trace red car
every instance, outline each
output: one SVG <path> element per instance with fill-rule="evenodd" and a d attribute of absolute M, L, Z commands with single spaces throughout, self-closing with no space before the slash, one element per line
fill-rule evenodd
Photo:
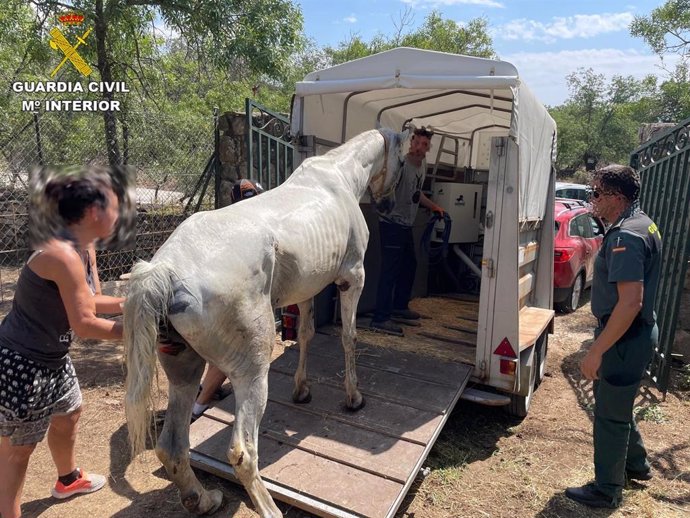
<path fill-rule="evenodd" d="M 595 257 L 602 243 L 605 232 L 605 227 L 602 221 L 593 215 L 589 206 L 582 201 L 565 199 L 557 199 L 555 205 L 554 275 L 554 307 L 559 311 L 567 313 L 574 311 L 578 307 L 583 290 L 591 285 L 593 274 Z"/>

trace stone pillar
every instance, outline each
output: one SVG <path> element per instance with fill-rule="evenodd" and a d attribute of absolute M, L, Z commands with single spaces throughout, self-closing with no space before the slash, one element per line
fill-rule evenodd
<path fill-rule="evenodd" d="M 676 127 L 676 123 L 646 123 L 641 125 L 638 131 L 639 144 L 641 145 L 658 136 L 662 133 L 668 130 Z"/>
<path fill-rule="evenodd" d="M 246 125 L 246 114 L 237 112 L 226 112 L 219 117 L 220 146 L 221 177 L 219 199 L 221 208 L 231 203 L 231 192 L 234 182 L 238 179 L 246 177 L 247 163 L 246 137 L 248 129 Z"/>

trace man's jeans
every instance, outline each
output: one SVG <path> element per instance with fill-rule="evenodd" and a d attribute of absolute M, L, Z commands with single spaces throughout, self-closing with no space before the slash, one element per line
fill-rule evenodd
<path fill-rule="evenodd" d="M 381 221 L 379 223 L 381 243 L 381 268 L 377 293 L 376 309 L 373 320 L 378 322 L 389 320 L 393 309 L 407 309 L 411 296 L 417 265 L 412 228 Z"/>

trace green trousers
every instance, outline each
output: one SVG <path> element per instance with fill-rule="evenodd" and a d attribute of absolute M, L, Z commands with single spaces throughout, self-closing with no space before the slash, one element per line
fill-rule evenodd
<path fill-rule="evenodd" d="M 594 425 L 594 452 L 595 482 L 600 492 L 620 499 L 625 481 L 625 470 L 644 471 L 650 468 L 645 447 L 633 415 L 634 402 L 646 368 L 651 360 L 652 353 L 658 341 L 658 329 L 656 325 L 649 325 L 636 320 L 626 333 L 603 356 L 598 380 L 594 381 L 595 412 Z M 595 337 L 601 332 L 600 328 L 595 331 Z"/>

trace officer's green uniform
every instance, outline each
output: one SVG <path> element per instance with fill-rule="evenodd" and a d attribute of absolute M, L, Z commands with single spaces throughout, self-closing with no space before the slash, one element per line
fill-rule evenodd
<path fill-rule="evenodd" d="M 593 314 L 600 321 L 595 336 L 600 334 L 618 300 L 617 282 L 640 281 L 644 283 L 643 307 L 627 331 L 603 356 L 598 380 L 594 384 L 595 407 L 594 444 L 595 484 L 601 492 L 616 499 L 620 499 L 625 481 L 625 470 L 641 472 L 649 470 L 646 450 L 633 416 L 633 405 L 641 381 L 658 339 L 658 332 L 653 306 L 660 274 L 661 258 L 661 244 L 660 233 L 653 221 L 634 203 L 607 232 L 595 262 L 591 306 Z"/>

